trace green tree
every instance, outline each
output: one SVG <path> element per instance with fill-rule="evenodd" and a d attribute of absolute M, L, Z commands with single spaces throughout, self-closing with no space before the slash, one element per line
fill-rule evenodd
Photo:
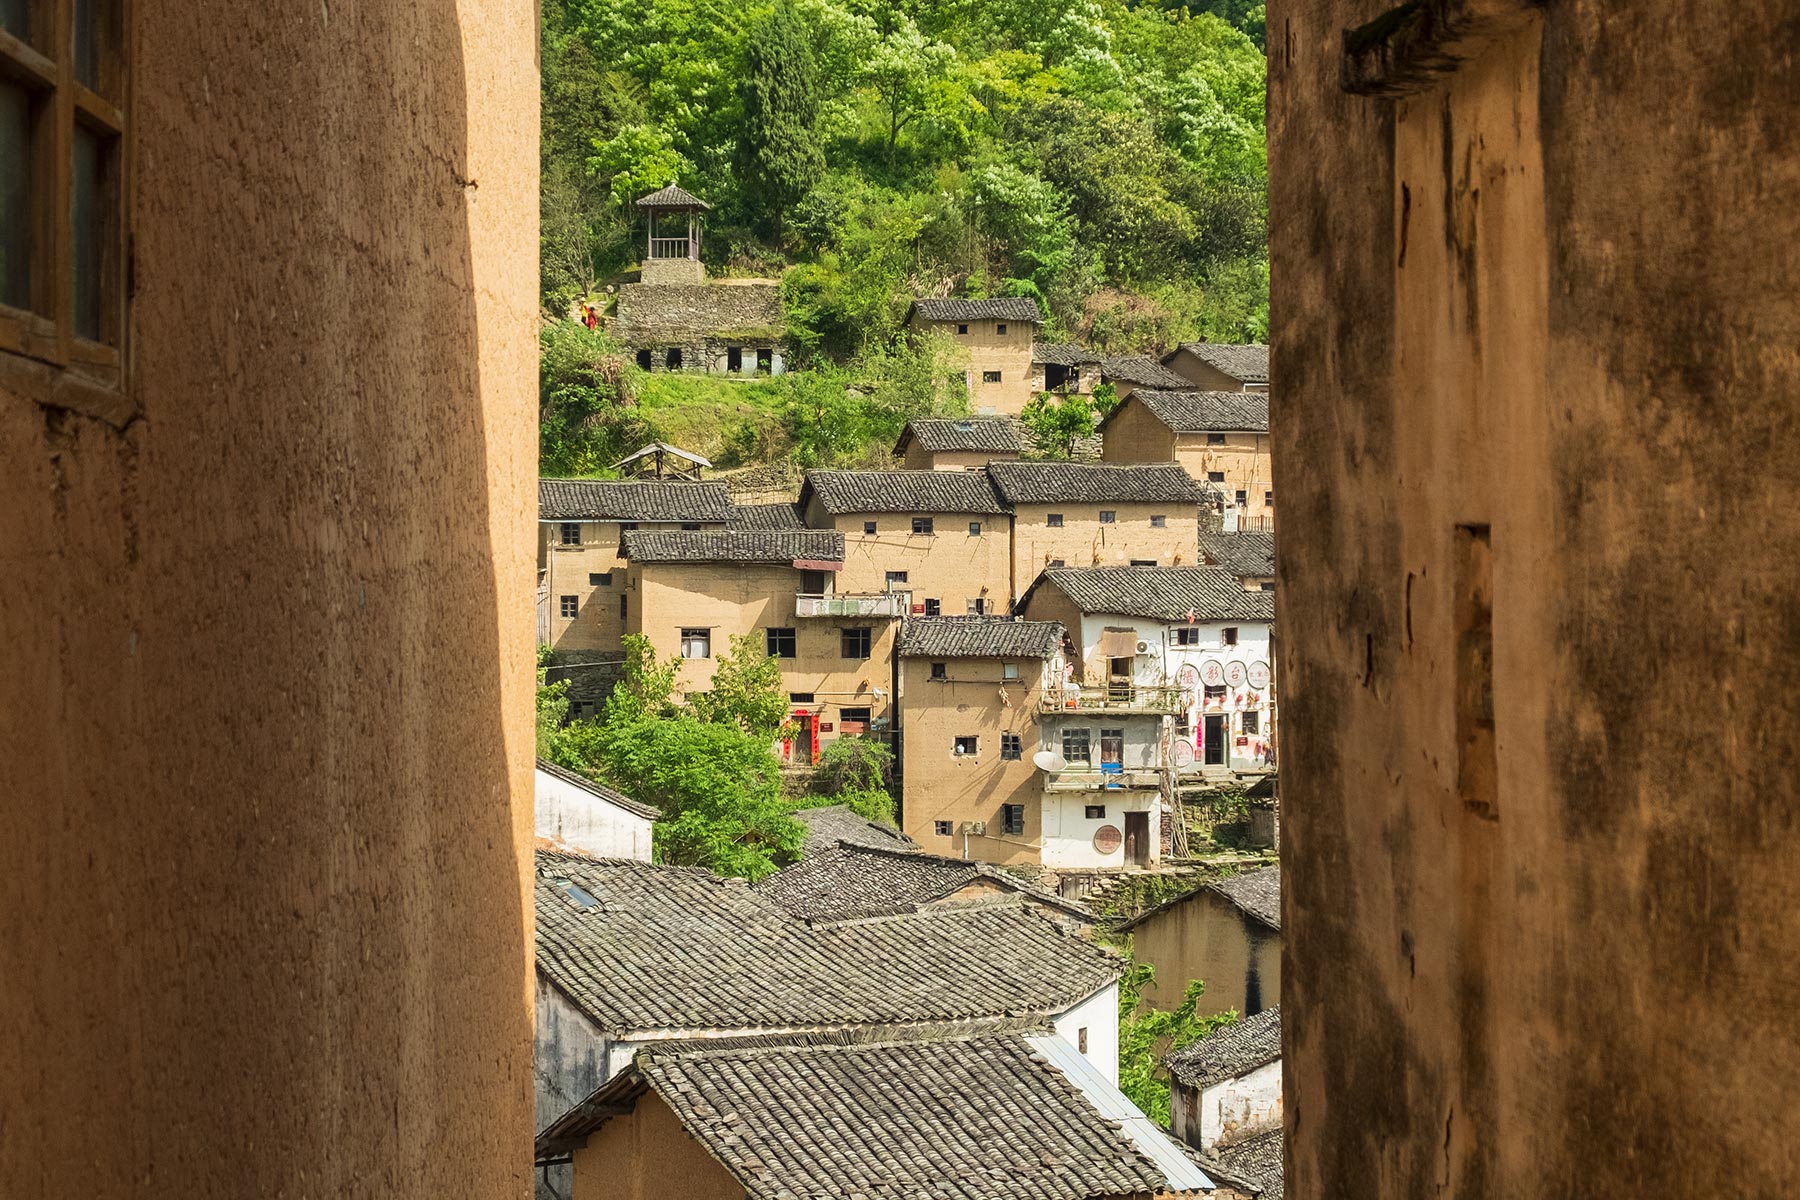
<path fill-rule="evenodd" d="M 741 131 L 738 144 L 738 163 L 750 200 L 771 227 L 779 229 L 789 208 L 815 185 L 824 172 L 825 159 L 818 132 L 820 74 L 809 33 L 790 3 L 779 4 L 748 41 Z"/>
<path fill-rule="evenodd" d="M 1152 964 L 1134 962 L 1120 979 L 1119 1087 L 1137 1107 L 1166 1129 L 1170 1121 L 1169 1080 L 1160 1060 L 1168 1054 L 1237 1020 L 1236 1011 L 1208 1016 L 1197 1015 L 1196 1008 L 1205 988 L 1204 981 L 1189 981 L 1179 1005 L 1168 1011 L 1142 1006 L 1142 992 L 1155 978 Z"/>
<path fill-rule="evenodd" d="M 1041 393 L 1028 402 L 1021 415 L 1022 422 L 1033 434 L 1040 449 L 1064 459 L 1072 459 L 1079 440 L 1093 435 L 1096 427 L 1094 406 L 1086 396 L 1072 392 L 1059 395 Z"/>
<path fill-rule="evenodd" d="M 577 321 L 558 321 L 547 324 L 540 333 L 540 470 L 547 475 L 594 475 L 652 438 L 652 431 L 634 405 L 630 386 L 636 368 L 630 365 L 623 348 L 599 331 L 591 331 Z"/>
<path fill-rule="evenodd" d="M 758 634 L 744 634 L 733 638 L 728 652 L 717 661 L 710 691 L 695 698 L 693 705 L 696 715 L 709 722 L 733 725 L 749 735 L 771 742 L 780 737 L 788 725 L 788 702 L 781 684 L 781 662 L 768 655 Z"/>
<path fill-rule="evenodd" d="M 891 158 L 901 132 L 925 111 L 932 85 L 945 76 L 955 58 L 955 50 L 950 46 L 925 36 L 910 16 L 902 16 L 892 31 L 882 38 L 864 64 L 860 81 L 877 96 L 885 121 L 886 146 Z"/>
<path fill-rule="evenodd" d="M 801 807 L 842 804 L 866 819 L 892 825 L 895 818 L 894 800 L 888 788 L 893 762 L 893 752 L 882 742 L 867 736 L 837 738 L 826 744 L 819 757 L 811 794 L 802 802 Z"/>

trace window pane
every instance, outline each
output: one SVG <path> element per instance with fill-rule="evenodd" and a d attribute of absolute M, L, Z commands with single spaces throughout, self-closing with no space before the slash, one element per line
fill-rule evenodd
<path fill-rule="evenodd" d="M 111 60 L 117 44 L 118 0 L 74 0 L 73 56 L 76 79 L 97 92 L 106 93 L 111 91 Z"/>
<path fill-rule="evenodd" d="M 28 44 L 31 42 L 32 25 L 31 19 L 34 0 L 0 0 L 0 27 Z"/>
<path fill-rule="evenodd" d="M 0 302 L 19 308 L 29 308 L 31 299 L 30 257 L 32 248 L 31 177 L 31 97 L 23 88 L 0 81 Z"/>
<path fill-rule="evenodd" d="M 111 141 L 78 123 L 74 129 L 71 210 L 73 238 L 73 265 L 74 333 L 96 342 L 105 339 L 103 315 L 109 301 L 107 271 L 113 224 Z"/>

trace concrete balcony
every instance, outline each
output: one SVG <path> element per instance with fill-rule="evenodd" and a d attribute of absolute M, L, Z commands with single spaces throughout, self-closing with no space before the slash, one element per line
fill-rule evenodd
<path fill-rule="evenodd" d="M 910 592 L 892 592 L 888 593 L 846 594 L 798 594 L 796 598 L 796 613 L 798 617 L 896 618 L 906 616 L 910 607 Z"/>
<path fill-rule="evenodd" d="M 1040 705 L 1043 712 L 1106 712 L 1151 714 L 1158 715 L 1179 713 L 1183 707 L 1183 695 L 1179 688 L 1101 684 L 1089 686 L 1060 685 L 1045 689 L 1041 696 Z"/>
<path fill-rule="evenodd" d="M 1160 792 L 1160 772 L 1152 768 L 1133 768 L 1114 771 L 1102 769 L 1096 765 L 1077 763 L 1061 771 L 1046 773 L 1045 791 L 1049 793 L 1092 792 Z"/>

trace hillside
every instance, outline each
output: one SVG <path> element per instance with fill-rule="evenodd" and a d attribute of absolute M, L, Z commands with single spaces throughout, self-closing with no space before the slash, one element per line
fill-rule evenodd
<path fill-rule="evenodd" d="M 795 0 L 746 6 L 714 0 L 546 0 L 544 7 L 542 300 L 553 315 L 625 276 L 640 253 L 630 200 L 674 180 L 711 202 L 703 253 L 711 274 L 781 276 L 791 365 L 831 377 L 829 390 L 795 380 L 714 388 L 638 380 L 643 411 L 620 410 L 617 387 L 630 368 L 611 364 L 589 411 L 556 414 L 557 382 L 545 382 L 546 464 L 601 459 L 603 451 L 568 453 L 584 437 L 612 444 L 651 429 L 673 436 L 684 426 L 750 458 L 783 455 L 805 462 L 855 458 L 912 412 L 956 406 L 957 396 L 895 341 L 907 300 L 916 295 L 1024 295 L 1047 313 L 1046 339 L 1082 341 L 1108 353 L 1158 351 L 1182 339 L 1261 340 L 1267 329 L 1266 184 L 1260 6 L 1214 0 L 1219 12 L 1102 0 L 971 0 L 929 5 L 880 0 Z M 604 360 L 596 343 L 574 357 Z"/>

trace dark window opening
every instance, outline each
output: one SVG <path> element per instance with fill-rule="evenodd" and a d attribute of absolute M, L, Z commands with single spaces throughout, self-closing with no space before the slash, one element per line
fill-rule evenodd
<path fill-rule="evenodd" d="M 801 592 L 808 595 L 821 595 L 825 593 L 826 572 L 815 570 L 806 570 L 801 572 Z"/>
<path fill-rule="evenodd" d="M 997 335 L 1003 335 L 1007 333 L 1007 325 L 1004 323 L 996 323 L 995 331 Z"/>
<path fill-rule="evenodd" d="M 978 521 L 971 521 L 968 528 L 970 537 L 980 537 L 982 532 L 982 523 Z"/>
<path fill-rule="evenodd" d="M 1207 475 L 1209 482 L 1218 483 L 1223 483 L 1225 480 L 1225 474 L 1221 471 L 1209 471 Z"/>
<path fill-rule="evenodd" d="M 622 621 L 626 619 L 628 610 L 628 598 L 624 595 L 619 596 L 619 616 Z"/>
<path fill-rule="evenodd" d="M 934 662 L 930 664 L 930 678 L 935 681 L 943 681 L 947 680 L 947 663 L 941 662 Z"/>
<path fill-rule="evenodd" d="M 636 359 L 638 367 L 645 371 L 651 371 L 653 362 L 652 353 L 649 349 L 642 349 L 636 352 Z"/>
<path fill-rule="evenodd" d="M 1153 528 L 1165 528 L 1167 520 L 1166 515 L 1152 515 L 1150 518 L 1150 526 Z"/>
<path fill-rule="evenodd" d="M 1260 731 L 1260 713 L 1255 710 L 1247 710 L 1242 714 L 1241 725 L 1242 732 L 1247 735 L 1256 734 Z"/>
<path fill-rule="evenodd" d="M 1002 809 L 1003 833 L 1010 835 L 1022 835 L 1024 831 L 1024 804 L 1005 804 Z"/>
<path fill-rule="evenodd" d="M 875 534 L 877 531 L 877 522 L 873 521 L 865 521 L 863 527 L 864 534 Z"/>
<path fill-rule="evenodd" d="M 1158 565 L 1157 560 L 1153 560 L 1131 559 L 1129 565 L 1136 567 L 1154 567 Z"/>
<path fill-rule="evenodd" d="M 1210 446 L 1222 446 L 1226 444 L 1226 436 L 1222 433 L 1208 433 L 1207 438 L 1207 444 Z"/>
<path fill-rule="evenodd" d="M 1273 508 L 1273 491 L 1265 491 L 1263 501 L 1266 508 Z"/>
<path fill-rule="evenodd" d="M 978 752 L 978 737 L 971 735 L 955 736 L 953 751 L 954 756 L 975 756 Z"/>
<path fill-rule="evenodd" d="M 994 370 L 983 370 L 982 382 L 985 384 L 997 384 L 1002 382 L 1002 376 L 1000 371 Z"/>
<path fill-rule="evenodd" d="M 666 369 L 672 371 L 681 370 L 683 360 L 681 347 L 670 347 L 665 352 L 664 360 Z"/>
<path fill-rule="evenodd" d="M 560 613 L 563 618 L 573 619 L 578 617 L 580 601 L 578 596 L 572 595 L 561 595 L 560 600 Z"/>
<path fill-rule="evenodd" d="M 613 580 L 612 573 L 589 573 L 589 580 L 590 586 L 601 587 L 611 587 Z"/>
<path fill-rule="evenodd" d="M 769 657 L 790 659 L 796 657 L 796 630 L 792 628 L 770 628 L 765 632 L 766 652 Z"/>
<path fill-rule="evenodd" d="M 579 545 L 581 540 L 579 523 L 563 523 L 560 528 L 560 536 L 562 545 Z"/>
<path fill-rule="evenodd" d="M 1235 503 L 1240 507 L 1248 506 L 1247 491 L 1238 489 L 1235 493 Z"/>
<path fill-rule="evenodd" d="M 789 695 L 790 703 L 797 704 L 811 704 L 815 702 L 815 694 L 806 692 L 791 692 Z"/>
<path fill-rule="evenodd" d="M 1069 728 L 1062 731 L 1062 755 L 1065 760 L 1071 763 L 1079 762 L 1084 763 L 1091 761 L 1091 731 L 1086 728 Z"/>
<path fill-rule="evenodd" d="M 1000 757 L 1004 760 L 1022 760 L 1022 739 L 1019 735 L 1011 733 L 1002 733 L 1001 738 L 1001 748 Z"/>
<path fill-rule="evenodd" d="M 970 329 L 967 323 L 958 323 L 956 332 L 960 335 L 966 335 Z"/>
<path fill-rule="evenodd" d="M 870 657 L 872 645 L 872 631 L 868 627 L 845 629 L 841 631 L 841 656 L 846 659 L 866 660 Z"/>
<path fill-rule="evenodd" d="M 934 598 L 928 598 L 924 600 L 925 615 L 930 616 L 941 616 L 941 603 L 940 599 Z"/>
<path fill-rule="evenodd" d="M 984 615 L 988 612 L 986 600 L 981 598 L 976 598 L 967 600 L 967 608 L 966 610 L 968 615 Z"/>
<path fill-rule="evenodd" d="M 757 373 L 762 374 L 773 374 L 773 353 L 771 349 L 758 349 L 757 354 Z"/>
<path fill-rule="evenodd" d="M 1112 510 L 1101 510 L 1099 514 L 1099 520 L 1101 524 L 1111 524 L 1116 522 L 1116 511 Z"/>
<path fill-rule="evenodd" d="M 918 535 L 929 535 L 934 533 L 934 519 L 927 517 L 913 517 L 911 524 L 912 533 Z"/>
<path fill-rule="evenodd" d="M 698 523 L 682 523 L 679 528 L 683 531 L 700 531 L 703 527 Z"/>
<path fill-rule="evenodd" d="M 1086 819 L 1104 819 L 1106 816 L 1106 807 L 1103 805 L 1087 805 L 1084 809 L 1084 815 Z"/>
<path fill-rule="evenodd" d="M 1200 644 L 1200 632 L 1198 628 L 1192 627 L 1179 627 L 1173 630 L 1173 641 L 1176 646 L 1196 646 Z"/>
<path fill-rule="evenodd" d="M 944 820 L 934 821 L 934 831 L 936 835 L 943 836 L 951 836 L 953 833 L 953 822 Z"/>
<path fill-rule="evenodd" d="M 1238 644 L 1238 627 L 1227 627 L 1222 630 L 1221 639 L 1223 645 L 1230 646 L 1234 646 Z"/>
<path fill-rule="evenodd" d="M 1064 518 L 1063 514 L 1057 513 L 1049 513 L 1046 518 L 1048 527 L 1062 527 L 1064 524 Z"/>
<path fill-rule="evenodd" d="M 741 373 L 743 362 L 743 347 L 733 346 L 727 348 L 727 370 L 732 373 Z"/>
<path fill-rule="evenodd" d="M 908 572 L 890 570 L 885 573 L 885 584 L 890 591 L 897 585 L 906 585 L 909 580 Z"/>

